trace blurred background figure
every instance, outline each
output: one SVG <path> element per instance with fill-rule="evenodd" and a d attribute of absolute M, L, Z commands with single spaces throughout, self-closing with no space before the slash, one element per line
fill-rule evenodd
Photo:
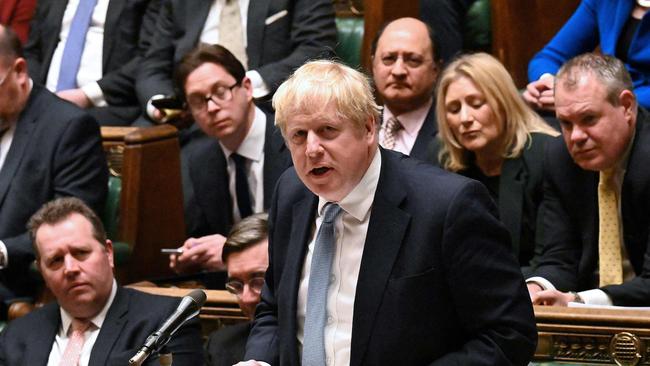
<path fill-rule="evenodd" d="M 573 15 L 555 36 L 529 63 L 528 74 L 530 82 L 523 95 L 526 101 L 535 108 L 543 110 L 554 110 L 554 92 L 553 87 L 556 74 L 562 64 L 574 56 L 593 51 L 598 47 L 603 54 L 614 56 L 623 61 L 633 80 L 634 90 L 640 105 L 645 108 L 650 107 L 650 18 L 644 17 L 650 6 L 649 1 L 618 0 L 583 0 Z"/>
<path fill-rule="evenodd" d="M 518 258 L 521 266 L 528 266 L 534 254 L 538 214 L 543 194 L 543 160 L 546 143 L 560 134 L 549 126 L 523 102 L 508 72 L 495 57 L 483 53 L 462 56 L 451 63 L 441 74 L 436 103 L 440 131 L 439 135 L 441 143 L 438 153 L 440 165 L 446 169 L 480 181 L 487 187 L 492 197 L 498 204 L 500 218 L 508 229 L 512 238 L 513 251 Z"/>
<path fill-rule="evenodd" d="M 245 316 L 252 320 L 254 316 L 256 306 L 260 301 L 260 295 L 264 282 L 264 277 L 268 264 L 268 214 L 260 213 L 245 218 L 233 227 L 224 245 L 222 257 L 227 269 L 228 277 L 226 285 L 227 290 L 237 296 L 239 305 Z M 211 366 L 230 366 L 242 360 L 244 356 L 246 343 L 253 323 L 247 322 L 221 328 L 210 335 L 206 345 L 206 363 Z"/>
<path fill-rule="evenodd" d="M 135 73 L 152 34 L 161 0 L 69 0 L 39 0 L 25 49 L 26 57 L 30 66 L 30 76 L 63 99 L 68 100 L 92 114 L 101 125 L 128 125 L 141 113 L 135 92 Z"/>
<path fill-rule="evenodd" d="M 4 0 L 0 2 L 0 23 L 11 28 L 16 33 L 23 44 L 26 42 L 29 34 L 30 24 L 36 5 L 37 0 Z"/>

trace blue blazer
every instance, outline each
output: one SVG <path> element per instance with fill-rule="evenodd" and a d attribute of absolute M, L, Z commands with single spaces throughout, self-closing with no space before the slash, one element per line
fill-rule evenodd
<path fill-rule="evenodd" d="M 532 308 L 517 262 L 510 251 L 508 232 L 496 217 L 496 208 L 484 187 L 475 181 L 450 173 L 399 153 L 381 149 L 381 171 L 374 199 L 357 283 L 352 330 L 350 365 L 527 365 L 535 348 L 536 332 Z M 275 365 L 300 365 L 300 360 L 296 329 L 297 296 L 307 246 L 312 232 L 318 198 L 301 183 L 294 168 L 289 168 L 278 181 L 270 212 L 270 264 L 253 328 L 249 337 L 245 359 L 257 359 Z"/>
<path fill-rule="evenodd" d="M 573 15 L 555 36 L 529 63 L 528 74 L 530 80 L 537 80 L 542 74 L 547 73 L 555 74 L 564 62 L 573 57 L 586 52 L 591 52 L 599 45 L 604 54 L 615 56 L 617 42 L 635 4 L 635 0 L 583 0 Z M 642 20 L 629 48 L 626 66 L 633 80 L 636 94 L 640 104 L 646 108 L 650 108 L 650 15 L 646 14 Z"/>

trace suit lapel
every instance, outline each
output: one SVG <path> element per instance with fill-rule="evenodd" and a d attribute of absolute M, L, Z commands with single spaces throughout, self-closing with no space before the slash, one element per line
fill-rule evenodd
<path fill-rule="evenodd" d="M 304 261 L 317 206 L 318 198 L 309 192 L 305 198 L 295 203 L 293 207 L 292 216 L 293 220 L 287 253 L 287 258 L 281 281 L 284 283 L 283 288 L 290 293 L 278 297 L 290 300 L 288 304 L 279 304 L 280 311 L 284 313 L 281 318 L 286 320 L 288 325 L 282 328 L 287 330 L 289 334 L 282 335 L 290 340 L 288 343 L 290 348 L 286 354 L 292 355 L 291 365 L 300 365 L 296 334 L 296 322 L 298 290 Z M 281 282 L 276 280 L 277 283 Z"/>
<path fill-rule="evenodd" d="M 45 305 L 43 309 L 43 316 L 37 319 L 39 321 L 37 330 L 30 330 L 30 347 L 25 358 L 25 365 L 46 365 L 48 361 L 49 355 L 52 349 L 52 346 L 60 325 L 60 315 L 59 306 L 55 304 Z"/>
<path fill-rule="evenodd" d="M 249 5 L 248 10 L 247 35 L 247 47 L 246 51 L 248 56 L 248 63 L 249 69 L 257 68 L 260 64 L 261 60 L 261 50 L 263 50 L 263 40 L 265 25 L 265 20 L 267 16 L 270 3 L 270 0 L 256 0 Z"/>
<path fill-rule="evenodd" d="M 105 365 L 115 343 L 119 337 L 123 328 L 126 324 L 126 319 L 125 317 L 128 312 L 129 302 L 129 295 L 123 289 L 118 287 L 116 295 L 113 302 L 108 311 L 96 341 L 90 355 L 89 365 Z"/>
<path fill-rule="evenodd" d="M 279 130 L 275 128 L 272 116 L 267 115 L 264 151 L 265 156 L 263 170 L 264 200 L 264 208 L 269 207 L 276 183 L 280 176 L 290 164 L 290 157 L 286 151 L 286 146 Z"/>
<path fill-rule="evenodd" d="M 188 45 L 188 50 L 194 48 L 199 42 L 199 38 L 204 25 L 213 2 L 212 0 L 182 0 L 178 3 L 187 3 L 185 15 L 185 26 L 184 28 L 187 32 L 188 36 L 184 38 L 192 42 L 191 45 Z"/>
<path fill-rule="evenodd" d="M 382 158 L 382 163 L 380 176 L 371 214 L 355 296 L 350 366 L 362 365 L 372 329 L 376 325 L 374 320 L 378 309 L 381 304 L 384 291 L 410 221 L 410 215 L 399 207 L 406 198 L 406 193 L 401 184 L 397 157 L 381 148 Z"/>
<path fill-rule="evenodd" d="M 116 40 L 119 39 L 118 34 L 119 30 L 118 23 L 126 0 L 110 0 L 107 11 L 105 22 L 103 42 L 103 70 L 107 70 L 108 60 L 108 56 L 112 54 L 112 50 L 115 45 Z"/>
<path fill-rule="evenodd" d="M 426 155 L 437 134 L 437 126 L 435 114 L 435 105 L 433 103 L 417 136 L 414 144 L 409 155 L 422 160 L 427 161 Z"/>
<path fill-rule="evenodd" d="M 520 249 L 519 247 L 521 234 L 521 225 L 523 205 L 524 183 L 527 179 L 526 172 L 524 168 L 523 157 L 512 159 L 505 159 L 500 177 L 499 188 L 498 206 L 500 218 L 511 234 L 513 249 L 514 254 L 518 257 Z"/>
<path fill-rule="evenodd" d="M 40 79 L 38 81 L 44 84 L 45 83 L 49 68 L 54 52 L 60 40 L 61 25 L 66 7 L 69 1 L 50 1 L 50 8 L 42 26 L 45 34 L 39 35 L 44 38 L 43 44 L 47 47 L 44 51 L 44 59 L 40 61 L 41 70 L 38 70 Z"/>
<path fill-rule="evenodd" d="M 35 124 L 40 114 L 47 112 L 40 108 L 39 103 L 43 92 L 39 86 L 34 86 L 31 92 L 27 103 L 23 111 L 19 116 L 11 145 L 0 173 L 0 208 L 3 203 L 12 181 L 20 164 L 26 150 L 32 140 L 31 136 L 34 130 Z"/>

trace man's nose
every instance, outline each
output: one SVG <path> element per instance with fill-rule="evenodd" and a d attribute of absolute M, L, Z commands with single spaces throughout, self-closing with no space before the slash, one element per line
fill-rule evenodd
<path fill-rule="evenodd" d="M 318 154 L 322 151 L 322 147 L 320 141 L 320 139 L 315 132 L 310 131 L 307 133 L 306 146 L 306 154 L 310 157 L 312 157 Z"/>

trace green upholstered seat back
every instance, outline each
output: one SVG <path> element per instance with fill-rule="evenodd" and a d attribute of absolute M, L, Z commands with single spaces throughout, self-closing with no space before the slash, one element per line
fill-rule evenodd
<path fill-rule="evenodd" d="M 465 18 L 464 41 L 464 49 L 489 52 L 491 48 L 491 21 L 490 0 L 476 0 L 468 10 Z"/>
<path fill-rule="evenodd" d="M 360 68 L 361 64 L 361 51 L 363 42 L 364 30 L 364 21 L 362 17 L 338 17 L 335 19 L 337 29 L 338 43 L 335 50 L 339 58 L 347 65 L 354 68 Z"/>

